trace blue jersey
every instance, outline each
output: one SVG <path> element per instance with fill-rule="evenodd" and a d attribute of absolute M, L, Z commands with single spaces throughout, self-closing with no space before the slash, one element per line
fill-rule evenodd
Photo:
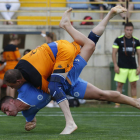
<path fill-rule="evenodd" d="M 38 111 L 44 107 L 50 102 L 51 98 L 51 96 L 49 94 L 45 93 L 41 90 L 35 88 L 35 87 L 28 83 L 26 83 L 19 89 L 18 90 L 18 97 L 17 99 L 23 102 L 28 105 L 30 105 L 30 109 L 23 111 L 22 112 L 23 116 L 25 117 L 27 122 L 28 122 L 32 121 Z"/>

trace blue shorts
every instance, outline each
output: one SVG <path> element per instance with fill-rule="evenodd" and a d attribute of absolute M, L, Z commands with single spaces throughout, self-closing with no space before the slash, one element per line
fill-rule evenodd
<path fill-rule="evenodd" d="M 71 96 L 79 99 L 83 99 L 86 91 L 87 85 L 87 81 L 85 81 L 80 78 L 78 78 L 75 85 L 74 86 L 70 86 L 69 90 L 66 91 L 66 95 L 70 95 Z"/>
<path fill-rule="evenodd" d="M 68 77 L 71 82 L 71 86 L 69 83 L 69 86 L 67 90 L 65 91 L 67 95 L 69 95 L 75 97 L 79 99 L 83 99 L 84 97 L 87 86 L 87 82 L 83 80 L 80 78 L 79 77 L 81 73 L 81 72 L 83 69 L 87 64 L 87 62 L 79 55 L 77 55 L 73 63 L 73 67 L 72 68 L 69 72 L 67 77 Z"/>
<path fill-rule="evenodd" d="M 79 55 L 78 54 L 74 60 L 72 69 L 70 70 L 67 76 L 70 81 L 71 81 L 71 85 L 74 86 L 76 84 L 77 80 L 81 73 L 83 69 L 87 64 L 87 62 Z"/>

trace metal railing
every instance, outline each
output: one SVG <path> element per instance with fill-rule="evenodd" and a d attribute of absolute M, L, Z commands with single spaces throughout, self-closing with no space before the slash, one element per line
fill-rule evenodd
<path fill-rule="evenodd" d="M 26 4 L 28 3 L 33 4 L 37 3 L 36 4 L 40 3 L 38 4 L 46 4 L 47 10 L 46 8 L 46 10 L 22 10 L 12 11 L 10 12 L 21 13 L 48 13 L 48 16 L 51 16 L 52 13 L 62 13 L 65 11 L 61 10 L 53 10 L 51 6 L 52 4 L 56 4 L 57 3 L 58 5 L 61 4 L 105 4 L 103 3 L 112 4 L 122 4 L 122 3 L 126 5 L 126 8 L 128 8 L 128 4 L 130 3 L 131 4 L 140 4 L 140 2 L 129 2 L 129 0 L 126 0 L 126 2 L 57 2 L 53 2 L 53 0 L 46 0 L 46 2 L 32 1 L 23 1 L 19 2 L 22 4 L 22 3 Z M 74 10 L 71 12 L 76 13 L 106 13 L 110 12 L 108 10 L 104 11 L 98 10 Z M 49 21 L 45 20 L 38 20 L 30 19 L 32 20 L 28 19 L 11 19 L 10 21 L 18 22 L 19 21 L 27 21 L 25 22 L 32 21 L 36 22 L 40 21 L 48 23 L 47 22 Z M 88 20 L 90 21 L 86 20 L 82 20 L 78 19 L 76 20 L 72 20 L 70 21 L 77 22 L 85 21 L 88 22 L 97 22 L 101 21 L 100 19 Z M 110 22 L 123 22 L 126 20 L 119 20 L 115 19 L 117 20 L 110 20 Z M 134 10 L 136 11 L 129 11 L 127 12 L 134 13 L 139 13 L 140 11 L 138 10 Z M 49 23 L 53 22 L 57 22 L 61 20 L 56 20 L 50 19 Z M 140 20 L 135 19 L 133 20 L 129 20 L 132 22 L 140 22 Z M 0 19 L 0 21 L 8 21 L 10 20 Z M 128 17 L 126 17 L 127 22 L 129 21 Z M 12 3 L 18 3 L 16 2 L 9 2 Z M 5 11 L 0 11 L 1 12 L 7 12 Z M 0 3 L 4 3 L 2 2 L 0 2 Z M 48 6 L 49 4 L 49 7 L 47 7 Z"/>

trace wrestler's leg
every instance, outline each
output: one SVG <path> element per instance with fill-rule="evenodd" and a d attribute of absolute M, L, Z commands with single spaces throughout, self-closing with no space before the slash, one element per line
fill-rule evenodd
<path fill-rule="evenodd" d="M 85 60 L 86 61 L 88 61 L 94 50 L 95 45 L 92 41 L 87 38 L 86 37 L 71 26 L 70 21 L 70 13 L 72 9 L 68 9 L 70 10 L 67 10 L 64 14 L 60 23 L 60 27 L 64 28 L 74 39 L 74 40 L 82 46 L 83 46 L 81 52 L 84 52 L 80 54 Z M 78 128 L 72 126 L 76 126 L 72 117 L 71 114 L 68 104 L 68 101 L 66 100 L 64 101 L 59 103 L 59 105 L 63 112 L 65 116 L 66 121 L 66 125 L 65 129 L 60 133 L 63 134 L 69 134 L 71 133 L 76 129 Z M 85 49 L 83 51 L 83 48 L 87 48 Z M 69 27 L 70 25 L 71 29 L 69 28 Z M 71 123 L 73 124 L 75 125 L 71 125 Z M 68 28 L 70 29 L 67 30 L 66 30 Z M 65 25 L 65 20 L 66 22 L 66 23 Z M 66 24 L 67 24 L 69 25 L 67 26 Z M 69 30 L 71 31 L 69 32 L 68 30 Z M 74 38 L 75 35 L 76 38 Z M 112 15 L 113 16 L 114 12 Z M 73 29 L 73 34 L 72 32 Z M 73 35 L 74 33 L 74 36 Z M 87 47 L 84 47 L 85 46 Z M 72 129 L 69 129 L 70 128 Z"/>
<path fill-rule="evenodd" d="M 117 91 L 106 90 L 102 90 L 96 87 L 89 83 L 87 85 L 86 91 L 84 97 L 84 99 L 92 99 L 105 101 L 118 102 L 116 103 L 126 104 L 137 108 L 140 109 L 140 99 L 135 99 L 124 95 Z"/>
<path fill-rule="evenodd" d="M 71 36 L 74 40 L 76 42 L 80 45 L 83 46 L 81 50 L 81 51 L 80 55 L 86 60 L 84 61 L 88 61 L 95 49 L 95 46 L 96 42 L 91 38 L 89 39 L 84 35 L 78 31 L 71 25 L 70 20 L 70 16 L 72 9 L 73 8 L 71 8 L 64 12 L 64 13 L 60 22 L 60 27 L 66 30 Z M 125 8 L 118 5 L 118 6 L 112 8 L 103 20 L 93 29 L 92 30 L 93 33 L 99 36 L 101 36 L 103 33 L 105 29 L 107 24 L 111 18 L 115 16 L 115 15 L 119 13 L 126 12 L 127 10 Z"/>
<path fill-rule="evenodd" d="M 96 34 L 97 35 L 101 36 L 103 33 L 110 19 L 114 17 L 116 15 L 120 13 L 126 12 L 127 10 L 127 9 L 119 5 L 116 6 L 112 8 L 111 9 L 105 17 L 96 27 L 92 29 L 92 32 Z"/>
<path fill-rule="evenodd" d="M 78 128 L 74 121 L 70 111 L 68 100 L 64 100 L 63 102 L 59 103 L 59 105 L 64 114 L 66 122 L 66 125 L 64 129 L 60 134 L 70 134 Z"/>

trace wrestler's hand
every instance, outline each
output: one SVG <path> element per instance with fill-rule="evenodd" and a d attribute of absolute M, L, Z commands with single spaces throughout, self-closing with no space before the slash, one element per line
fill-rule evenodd
<path fill-rule="evenodd" d="M 26 122 L 25 126 L 25 130 L 28 131 L 29 131 L 35 128 L 36 126 L 36 118 L 34 116 L 34 119 L 30 122 Z"/>
<path fill-rule="evenodd" d="M 41 34 L 42 37 L 46 37 L 46 31 L 42 31 Z"/>

